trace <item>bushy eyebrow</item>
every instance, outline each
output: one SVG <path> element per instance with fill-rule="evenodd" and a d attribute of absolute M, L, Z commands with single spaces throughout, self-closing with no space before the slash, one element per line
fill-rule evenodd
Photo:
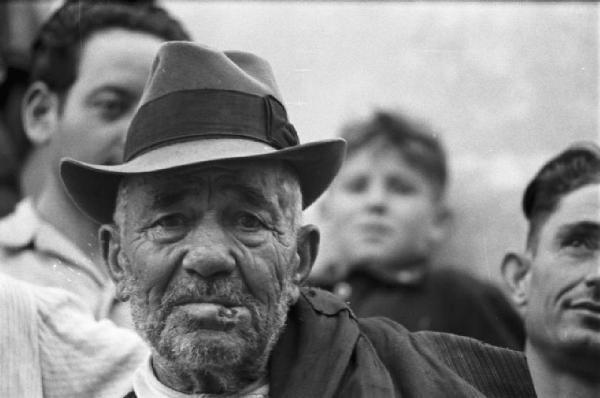
<path fill-rule="evenodd" d="M 128 99 L 132 99 L 136 96 L 132 92 L 132 90 L 120 86 L 112 85 L 103 85 L 94 89 L 88 94 L 86 98 L 90 100 L 103 93 L 111 93 Z"/>
<path fill-rule="evenodd" d="M 187 188 L 180 188 L 167 192 L 159 193 L 154 196 L 151 204 L 151 208 L 156 209 L 162 209 L 167 208 L 180 202 L 184 200 L 187 194 L 197 192 L 197 189 Z"/>
<path fill-rule="evenodd" d="M 245 203 L 253 207 L 266 210 L 279 221 L 280 217 L 280 212 L 275 204 L 265 195 L 264 191 L 254 186 L 241 182 L 226 182 L 219 186 L 219 190 L 234 192 Z M 154 209 L 160 209 L 167 208 L 184 200 L 188 194 L 197 194 L 204 186 L 182 186 L 175 187 L 174 184 L 169 184 L 163 188 L 161 192 L 154 194 L 151 206 Z"/>
<path fill-rule="evenodd" d="M 582 221 L 563 225 L 558 229 L 556 236 L 557 241 L 561 241 L 567 238 L 575 236 L 587 236 L 595 238 L 600 240 L 600 223 L 596 222 L 588 221 Z"/>
<path fill-rule="evenodd" d="M 223 189 L 232 191 L 239 195 L 244 202 L 254 207 L 267 210 L 274 216 L 279 216 L 279 211 L 273 202 L 265 195 L 264 191 L 253 186 L 242 182 L 227 182 L 222 187 Z"/>

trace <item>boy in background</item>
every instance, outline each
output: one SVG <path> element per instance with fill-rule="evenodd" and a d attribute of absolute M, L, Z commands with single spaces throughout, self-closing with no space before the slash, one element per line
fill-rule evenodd
<path fill-rule="evenodd" d="M 322 202 L 321 215 L 330 225 L 336 250 L 336 260 L 315 283 L 330 289 L 348 302 L 358 317 L 384 316 L 400 323 L 410 330 L 434 330 L 472 337 L 491 344 L 516 349 L 522 349 L 523 333 L 520 319 L 499 289 L 462 272 L 446 267 L 431 267 L 434 254 L 446 236 L 451 216 L 445 202 L 447 175 L 446 156 L 438 139 L 422 127 L 398 115 L 386 112 L 377 112 L 370 120 L 349 125 L 340 136 L 348 141 L 347 160 Z"/>

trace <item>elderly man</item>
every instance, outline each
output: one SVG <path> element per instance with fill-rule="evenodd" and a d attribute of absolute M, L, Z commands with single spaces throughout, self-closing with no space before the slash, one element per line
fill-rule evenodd
<path fill-rule="evenodd" d="M 412 396 L 435 397 L 532 396 L 533 392 L 522 354 L 454 336 L 431 333 L 412 335 L 399 325 L 384 319 L 357 320 L 345 304 L 326 292 L 302 287 L 317 253 L 319 234 L 315 225 L 302 225 L 302 210 L 315 201 L 333 179 L 343 160 L 344 141 L 337 139 L 301 145 L 288 118 L 268 62 L 254 55 L 240 52 L 222 52 L 191 43 L 171 42 L 160 48 L 137 112 L 128 131 L 124 160 L 121 165 L 103 166 L 67 159 L 61 165 L 61 175 L 70 195 L 85 213 L 102 224 L 100 235 L 104 257 L 122 299 L 130 299 L 135 327 L 153 349 L 148 362 L 136 372 L 130 397 L 193 397 L 208 393 L 239 397 L 385 397 Z"/>
<path fill-rule="evenodd" d="M 594 143 L 582 143 L 571 146 L 544 165 L 526 189 L 523 200 L 523 209 L 530 226 L 525 253 L 520 254 L 511 253 L 506 256 L 503 265 L 503 274 L 512 291 L 512 297 L 522 313 L 525 322 L 527 337 L 525 353 L 537 394 L 541 397 L 578 397 L 583 398 L 600 396 L 600 147 Z"/>

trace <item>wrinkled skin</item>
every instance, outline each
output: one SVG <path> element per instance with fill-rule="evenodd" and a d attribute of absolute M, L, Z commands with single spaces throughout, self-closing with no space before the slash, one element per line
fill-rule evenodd
<path fill-rule="evenodd" d="M 153 366 L 159 380 L 178 391 L 214 393 L 235 392 L 264 376 L 270 351 L 285 323 L 288 307 L 298 299 L 298 284 L 306 278 L 312 262 L 310 246 L 318 242 L 318 232 L 311 226 L 298 227 L 301 200 L 300 194 L 294 195 L 290 177 L 278 164 L 248 164 L 243 166 L 190 167 L 158 176 L 131 177 L 119 194 L 126 197 L 125 203 L 120 205 L 123 215 L 117 226 L 104 226 L 101 234 L 106 243 L 105 255 L 121 296 L 130 296 L 135 327 L 153 348 Z"/>

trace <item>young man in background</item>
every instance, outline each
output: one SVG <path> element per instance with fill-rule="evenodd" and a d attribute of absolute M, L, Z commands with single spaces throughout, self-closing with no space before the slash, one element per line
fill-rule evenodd
<path fill-rule="evenodd" d="M 128 324 L 127 311 L 114 300 L 114 288 L 98 256 L 96 224 L 82 214 L 67 196 L 58 176 L 58 161 L 65 156 L 106 164 L 118 163 L 121 159 L 124 137 L 148 75 L 153 57 L 161 42 L 168 40 L 185 40 L 190 38 L 183 27 L 164 10 L 153 5 L 129 5 L 123 2 L 68 2 L 54 13 L 41 28 L 32 46 L 31 65 L 31 83 L 24 97 L 23 116 L 26 133 L 35 146 L 45 147 L 47 163 L 39 172 L 45 174 L 39 196 L 23 199 L 14 213 L 0 221 L 0 271 L 19 279 L 43 286 L 57 287 L 75 293 L 96 319 L 109 318 L 119 324 Z"/>

